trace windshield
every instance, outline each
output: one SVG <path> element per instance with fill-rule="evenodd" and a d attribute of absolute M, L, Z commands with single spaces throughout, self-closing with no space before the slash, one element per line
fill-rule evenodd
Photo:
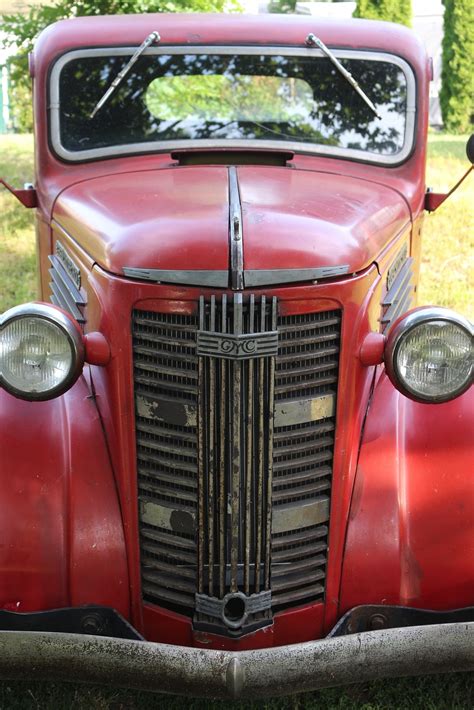
<path fill-rule="evenodd" d="M 360 57 L 342 57 L 341 61 L 367 93 L 382 117 L 378 119 L 357 93 L 353 91 L 328 58 L 305 51 L 299 54 L 240 53 L 197 53 L 167 53 L 161 48 L 142 55 L 101 109 L 91 118 L 95 106 L 130 59 L 130 53 L 104 55 L 104 50 L 86 50 L 79 56 L 63 58 L 53 74 L 52 89 L 59 97 L 52 144 L 61 156 L 75 160 L 119 153 L 166 149 L 189 145 L 219 146 L 224 145 L 275 147 L 360 156 L 380 162 L 398 162 L 410 139 L 407 122 L 408 92 L 407 73 L 400 59 L 396 64 L 389 56 L 358 52 Z"/>

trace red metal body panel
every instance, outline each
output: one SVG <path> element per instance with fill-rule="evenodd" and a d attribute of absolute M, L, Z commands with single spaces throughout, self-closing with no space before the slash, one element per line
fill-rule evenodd
<path fill-rule="evenodd" d="M 379 381 L 368 416 L 358 464 L 346 543 L 341 590 L 341 612 L 361 603 L 399 604 L 424 608 L 448 609 L 472 605 L 474 597 L 474 494 L 472 473 L 474 469 L 474 443 L 472 435 L 472 416 L 474 409 L 474 393 L 472 389 L 457 399 L 441 405 L 419 404 L 408 399 L 395 390 L 384 375 Z"/>
<path fill-rule="evenodd" d="M 92 258 L 109 271 L 120 275 L 124 266 L 167 269 L 228 269 L 229 257 L 228 230 L 228 176 L 226 168 L 198 166 L 164 169 L 139 173 L 121 173 L 80 183 L 63 191 L 55 204 L 54 218 L 77 239 Z M 239 167 L 238 174 L 244 219 L 243 226 L 245 235 L 244 268 L 249 269 L 297 268 L 347 265 L 349 273 L 359 271 L 368 266 L 389 240 L 410 223 L 410 213 L 404 200 L 392 189 L 351 177 L 283 168 Z M 138 195 L 129 201 L 131 183 Z"/>
<path fill-rule="evenodd" d="M 91 257 L 109 271 L 121 274 L 123 266 L 169 269 L 228 269 L 228 196 L 227 169 L 220 167 L 199 167 L 122 173 L 83 182 L 64 191 L 55 203 L 54 218 L 78 240 Z M 131 185 L 133 185 L 133 199 L 130 199 Z M 205 249 L 201 248 L 205 239 Z"/>
<path fill-rule="evenodd" d="M 98 413 L 85 381 L 82 377 L 68 393 L 52 401 L 31 403 L 15 399 L 4 391 L 0 391 L 0 607 L 16 611 L 33 611 L 93 603 L 113 606 L 127 616 L 129 611 L 128 576 L 122 522 L 113 475 Z"/>

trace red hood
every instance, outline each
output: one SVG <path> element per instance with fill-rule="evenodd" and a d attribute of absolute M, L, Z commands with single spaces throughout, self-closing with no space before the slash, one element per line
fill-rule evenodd
<path fill-rule="evenodd" d="M 55 204 L 54 217 L 81 245 L 97 263 L 112 273 L 122 274 L 124 267 L 171 270 L 227 270 L 229 266 L 229 228 L 228 171 L 226 167 L 193 166 L 117 174 L 93 179 L 73 185 L 62 192 Z M 361 270 L 372 262 L 390 239 L 410 221 L 408 206 L 399 194 L 386 186 L 352 177 L 281 167 L 238 167 L 238 175 L 243 218 L 244 270 L 299 269 L 346 265 L 349 273 Z"/>

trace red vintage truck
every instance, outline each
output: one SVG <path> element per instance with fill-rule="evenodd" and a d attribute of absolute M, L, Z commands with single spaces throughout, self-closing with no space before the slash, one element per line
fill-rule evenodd
<path fill-rule="evenodd" d="M 378 677 L 474 668 L 474 531 L 472 325 L 446 308 L 416 307 L 423 216 L 447 196 L 426 191 L 425 177 L 430 61 L 413 33 L 400 26 L 361 20 L 342 22 L 283 16 L 144 15 L 82 18 L 56 23 L 41 34 L 29 64 L 34 86 L 36 180 L 22 190 L 8 187 L 25 206 L 36 209 L 40 301 L 15 307 L 2 315 L 0 341 L 0 675 L 97 681 L 211 697 L 254 697 L 283 694 Z"/>

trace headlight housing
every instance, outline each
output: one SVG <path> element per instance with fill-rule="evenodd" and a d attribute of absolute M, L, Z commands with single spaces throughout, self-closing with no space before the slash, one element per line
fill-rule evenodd
<path fill-rule="evenodd" d="M 60 395 L 72 386 L 82 371 L 85 354 L 83 337 L 78 325 L 74 320 L 61 310 L 54 306 L 41 303 L 31 303 L 12 308 L 0 318 L 0 383 L 5 389 L 18 398 L 30 400 L 47 400 Z"/>
<path fill-rule="evenodd" d="M 417 401 L 431 403 L 440 403 L 453 399 L 466 391 L 472 382 L 473 366 L 473 328 L 467 319 L 447 309 L 439 308 L 419 308 L 400 318 L 393 326 L 388 337 L 385 352 L 385 362 L 387 373 L 393 383 L 403 394 Z"/>

